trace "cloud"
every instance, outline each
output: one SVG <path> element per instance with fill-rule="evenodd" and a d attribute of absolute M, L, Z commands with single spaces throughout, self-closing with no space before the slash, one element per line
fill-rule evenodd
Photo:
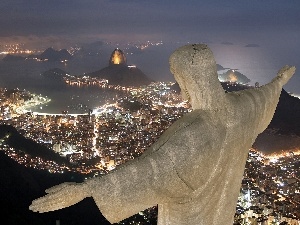
<path fill-rule="evenodd" d="M 265 3 L 236 3 L 231 5 L 221 0 L 211 1 L 192 1 L 167 0 L 163 1 L 155 0 L 151 1 L 143 0 L 90 0 L 86 1 L 78 0 L 53 0 L 49 1 L 31 0 L 17 0 L 13 1 L 3 0 L 0 4 L 1 11 L 0 18 L 0 37 L 23 36 L 42 36 L 72 37 L 77 39 L 89 36 L 105 36 L 109 38 L 114 37 L 120 41 L 125 39 L 134 41 L 142 38 L 150 41 L 153 37 L 175 41 L 181 41 L 200 42 L 204 40 L 219 42 L 216 38 L 222 36 L 224 40 L 229 40 L 233 42 L 223 42 L 224 46 L 242 42 L 246 43 L 253 38 L 261 38 L 265 35 L 271 36 L 270 31 L 277 34 L 281 28 L 293 30 L 297 29 L 300 15 L 293 4 L 279 5 L 279 3 L 266 8 L 268 14 L 261 10 L 261 5 L 269 5 Z M 282 8 L 286 10 L 277 10 Z M 272 0 L 277 2 L 280 0 Z"/>
<path fill-rule="evenodd" d="M 257 44 L 248 44 L 243 47 L 261 47 Z"/>
<path fill-rule="evenodd" d="M 227 41 L 223 42 L 220 44 L 227 45 L 235 45 L 233 43 L 229 42 L 225 42 Z"/>

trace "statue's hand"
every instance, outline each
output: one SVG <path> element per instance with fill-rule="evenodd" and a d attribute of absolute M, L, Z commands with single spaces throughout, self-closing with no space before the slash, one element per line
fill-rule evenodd
<path fill-rule="evenodd" d="M 293 76 L 296 70 L 296 67 L 294 66 L 289 66 L 287 65 L 283 67 L 278 71 L 277 76 L 277 77 L 273 78 L 276 79 L 280 79 L 282 83 L 282 85 L 286 84 L 289 79 Z"/>
<path fill-rule="evenodd" d="M 30 204 L 29 209 L 35 212 L 40 212 L 40 213 L 57 210 L 63 208 L 68 207 L 77 203 L 85 198 L 90 196 L 89 193 L 87 185 L 84 183 L 66 182 L 48 189 L 45 192 L 48 194 L 44 196 L 33 201 L 31 205 Z"/>

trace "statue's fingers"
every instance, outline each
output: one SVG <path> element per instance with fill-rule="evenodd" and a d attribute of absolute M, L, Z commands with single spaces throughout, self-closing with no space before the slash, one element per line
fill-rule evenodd
<path fill-rule="evenodd" d="M 61 184 L 60 184 L 52 187 L 45 190 L 45 192 L 49 194 L 49 193 L 53 193 L 59 191 L 64 188 L 67 187 L 68 187 L 76 182 L 66 182 Z"/>
<path fill-rule="evenodd" d="M 29 209 L 33 211 L 34 212 L 38 212 L 42 213 L 52 211 L 58 210 L 64 208 L 68 206 L 65 202 L 46 202 L 43 204 L 34 204 L 30 205 Z"/>
<path fill-rule="evenodd" d="M 82 197 L 78 195 L 71 195 L 65 191 L 61 191 L 61 192 L 47 194 L 46 196 L 37 199 L 31 202 L 33 203 L 29 206 L 29 209 L 35 212 L 45 212 L 52 211 L 68 207 L 75 204 L 81 200 L 82 200 Z"/>
<path fill-rule="evenodd" d="M 279 74 L 290 73 L 294 73 L 296 69 L 296 68 L 297 67 L 293 66 L 286 65 L 284 66 L 279 70 Z"/>
<path fill-rule="evenodd" d="M 66 196 L 64 191 L 60 191 L 62 192 L 51 193 L 39 198 L 32 201 L 32 203 L 29 208 L 36 211 L 40 211 L 37 209 L 42 209 L 48 206 L 48 205 L 61 204 L 61 203 L 66 201 L 67 196 Z"/>
<path fill-rule="evenodd" d="M 294 66 L 287 66 L 289 67 L 285 70 L 287 71 L 284 71 L 284 76 L 288 78 L 288 79 L 292 76 L 293 76 L 296 70 L 296 67 Z"/>
<path fill-rule="evenodd" d="M 289 69 L 292 74 L 294 74 L 296 71 L 296 67 L 295 66 L 291 66 L 293 67 L 289 67 L 291 68 Z"/>
<path fill-rule="evenodd" d="M 280 81 L 282 85 L 286 84 L 289 79 L 293 76 L 296 70 L 296 68 L 297 67 L 293 66 L 285 65 L 287 66 L 283 66 L 278 72 L 277 77 L 274 78 L 275 81 L 276 79 Z"/>

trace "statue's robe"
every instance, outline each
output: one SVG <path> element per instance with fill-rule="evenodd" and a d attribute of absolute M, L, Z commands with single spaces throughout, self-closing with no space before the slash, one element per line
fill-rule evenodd
<path fill-rule="evenodd" d="M 148 208 L 158 204 L 158 225 L 228 225 L 232 224 L 248 151 L 254 142 L 258 134 L 265 130 L 272 118 L 276 108 L 282 88 L 289 78 L 278 76 L 270 83 L 261 87 L 236 92 L 226 93 L 221 106 L 210 109 L 195 109 L 178 120 L 141 156 L 121 166 L 107 175 L 87 181 L 92 191 L 92 196 L 103 215 L 112 223 L 118 222 Z"/>

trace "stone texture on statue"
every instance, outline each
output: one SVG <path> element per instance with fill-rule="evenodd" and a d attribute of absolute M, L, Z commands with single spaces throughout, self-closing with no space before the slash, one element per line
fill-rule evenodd
<path fill-rule="evenodd" d="M 211 51 L 206 45 L 197 44 L 184 46 L 176 50 L 170 57 L 170 68 L 181 88 L 183 96 L 191 103 L 193 111 L 185 115 L 174 123 L 143 155 L 123 165 L 106 175 L 88 180 L 83 183 L 62 184 L 47 191 L 47 195 L 33 201 L 30 210 L 44 212 L 55 210 L 72 205 L 89 196 L 93 197 L 102 214 L 112 223 L 118 222 L 135 214 L 145 209 L 158 204 L 158 225 L 232 225 L 236 206 L 248 151 L 257 137 L 269 124 L 275 111 L 283 85 L 288 81 L 295 71 L 295 67 L 285 66 L 278 72 L 278 76 L 268 84 L 260 87 L 237 92 L 225 93 L 218 79 L 215 60 Z"/>

